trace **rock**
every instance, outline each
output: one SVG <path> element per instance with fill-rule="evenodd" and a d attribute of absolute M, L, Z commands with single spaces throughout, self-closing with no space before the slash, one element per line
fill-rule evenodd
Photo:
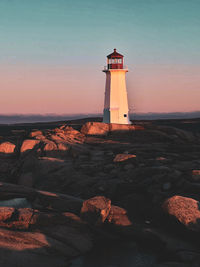
<path fill-rule="evenodd" d="M 33 217 L 26 216 L 28 209 L 14 210 L 14 213 L 19 214 L 19 217 L 13 215 L 11 210 L 7 213 L 8 217 L 4 227 L 7 227 L 12 224 L 14 230 L 16 231 L 0 228 L 0 262 L 1 266 L 8 266 L 12 267 L 25 266 L 33 267 L 38 266 L 40 267 L 45 266 L 55 267 L 54 266 L 64 267 L 68 266 L 69 260 L 82 254 L 88 251 L 92 248 L 92 240 L 87 227 L 78 217 L 70 213 L 58 214 L 60 213 L 43 213 L 33 210 Z M 19 226 L 19 222 L 25 226 L 27 222 L 34 227 L 30 233 L 27 227 L 23 228 Z M 18 226 L 21 231 L 18 231 L 16 226 Z M 0 221 L 0 225 L 2 226 L 2 221 Z M 12 217 L 9 217 L 10 213 Z"/>
<path fill-rule="evenodd" d="M 114 155 L 113 151 L 107 151 L 106 154 L 108 156 L 113 156 Z"/>
<path fill-rule="evenodd" d="M 200 231 L 200 211 L 199 206 L 200 208 L 200 203 L 194 199 L 180 196 L 174 196 L 164 201 L 166 202 L 163 203 L 163 208 L 166 213 L 175 218 L 187 228 L 194 231 Z"/>
<path fill-rule="evenodd" d="M 34 179 L 33 174 L 32 172 L 26 172 L 28 173 L 23 173 L 20 177 L 18 181 L 19 186 L 20 185 L 23 185 L 28 187 L 32 187 L 34 183 Z"/>
<path fill-rule="evenodd" d="M 171 261 L 163 263 L 157 264 L 156 263 L 155 267 L 198 267 L 197 265 L 193 265 L 181 262 L 169 262 Z"/>
<path fill-rule="evenodd" d="M 7 200 L 0 200 L 0 207 L 5 207 L 20 208 L 32 208 L 32 207 L 29 201 L 28 202 L 26 198 L 21 198 L 17 197 L 19 198 L 15 198 Z"/>
<path fill-rule="evenodd" d="M 122 154 L 117 154 L 114 159 L 113 161 L 116 162 L 121 162 L 125 161 L 129 159 L 136 158 L 136 155 L 131 154 L 127 154 L 126 153 Z"/>
<path fill-rule="evenodd" d="M 100 161 L 104 159 L 104 151 L 92 151 L 90 154 L 91 160 L 94 161 Z"/>
<path fill-rule="evenodd" d="M 144 127 L 139 125 L 127 124 L 116 124 L 112 123 L 108 125 L 110 126 L 109 130 L 111 132 L 125 132 L 129 131 L 144 130 Z"/>
<path fill-rule="evenodd" d="M 16 145 L 10 142 L 4 142 L 0 144 L 0 153 L 9 154 L 10 154 L 14 153 L 16 146 Z"/>
<path fill-rule="evenodd" d="M 104 169 L 107 173 L 108 172 L 114 169 L 115 169 L 116 166 L 113 164 L 111 163 L 106 165 L 105 164 Z"/>
<path fill-rule="evenodd" d="M 82 206 L 83 200 L 79 198 L 71 196 L 65 194 L 55 193 L 45 191 L 41 191 L 31 188 L 19 185 L 12 184 L 6 183 L 0 183 L 0 200 L 4 200 L 16 198 L 25 198 L 30 201 L 31 204 L 34 209 L 38 209 L 42 207 L 45 209 L 53 211 L 62 212 L 70 211 L 76 214 L 79 214 Z"/>
<path fill-rule="evenodd" d="M 51 131 L 46 134 L 49 140 L 55 141 L 56 144 L 60 142 L 62 142 L 68 144 L 81 144 L 83 143 L 85 139 L 85 135 L 76 130 L 71 127 L 67 126 L 61 126 L 61 128 L 57 128 Z"/>
<path fill-rule="evenodd" d="M 30 208 L 24 208 L 4 207 L 0 207 L 0 226 L 2 227 L 14 229 L 22 229 L 27 230 L 31 227 L 32 230 L 37 228 L 37 229 L 45 226 L 55 226 L 55 224 L 61 224 L 67 225 L 65 224 L 70 224 L 70 226 L 77 226 L 77 224 L 82 224 L 82 222 L 79 217 L 72 213 L 68 212 L 63 213 L 57 212 L 43 212 Z"/>
<path fill-rule="evenodd" d="M 162 189 L 165 191 L 168 191 L 171 187 L 171 183 L 169 182 L 167 182 L 162 185 Z"/>
<path fill-rule="evenodd" d="M 49 178 L 54 177 L 54 179 L 58 178 L 60 177 L 56 175 L 61 171 L 62 171 L 64 167 L 67 167 L 65 160 L 57 158 L 49 157 L 39 157 L 38 161 L 36 177 L 38 182 L 38 178 L 41 177 L 46 181 L 43 182 L 47 183 Z M 40 184 L 42 182 L 41 179 L 39 180 Z M 69 169 L 68 167 L 68 171 L 69 173 Z M 67 175 L 67 172 L 66 173 Z"/>
<path fill-rule="evenodd" d="M 37 192 L 37 191 L 31 188 L 26 187 L 18 185 L 6 183 L 2 183 L 1 181 L 0 186 L 0 200 L 6 200 L 16 198 L 25 198 L 29 199 L 30 198 L 34 199 L 35 196 L 36 198 Z"/>
<path fill-rule="evenodd" d="M 84 201 L 81 210 L 81 218 L 85 221 L 86 221 L 90 224 L 95 225 L 99 225 L 103 223 L 106 219 L 110 211 L 111 207 L 111 200 L 102 196 L 98 196 L 94 197 Z"/>
<path fill-rule="evenodd" d="M 12 167 L 13 167 L 11 163 L 10 165 L 8 161 L 7 163 L 4 159 L 3 162 L 1 159 L 0 164 L 0 171 L 2 174 L 5 173 L 9 172 Z"/>
<path fill-rule="evenodd" d="M 57 141 L 55 138 L 54 141 L 46 140 L 43 142 L 45 143 L 43 149 L 44 152 L 46 156 L 55 157 L 60 157 L 68 155 L 69 149 L 70 151 L 70 146 L 64 141 L 62 139 L 58 138 Z"/>
<path fill-rule="evenodd" d="M 66 211 L 72 212 L 76 214 L 79 214 L 82 206 L 83 200 L 79 198 L 64 194 L 48 192 L 46 191 L 36 191 L 36 195 L 37 194 L 35 198 L 32 202 L 33 207 L 37 208 L 42 206 L 50 210 L 59 211 L 65 212 Z"/>
<path fill-rule="evenodd" d="M 29 137 L 34 138 L 32 137 L 41 136 L 43 135 L 42 131 L 36 130 L 34 131 L 32 131 L 29 135 Z"/>
<path fill-rule="evenodd" d="M 61 141 L 64 139 L 61 137 L 57 134 L 58 135 L 52 134 L 50 137 L 51 140 L 56 141 Z"/>
<path fill-rule="evenodd" d="M 32 218 L 33 214 L 33 210 L 29 208 L 22 208 L 18 209 L 7 207 L 0 207 L 0 226 L 3 227 L 15 229 L 22 229 L 26 230 L 29 228 Z"/>
<path fill-rule="evenodd" d="M 10 207 L 0 207 L 0 220 L 1 224 L 2 222 L 10 220 L 10 219 L 12 216 L 15 210 L 14 208 Z"/>
<path fill-rule="evenodd" d="M 57 145 L 57 149 L 60 151 L 68 151 L 69 150 L 69 146 L 63 142 L 59 142 Z"/>
<path fill-rule="evenodd" d="M 57 146 L 53 141 L 45 140 L 45 143 L 43 149 L 45 152 L 49 151 L 53 151 L 57 150 Z"/>
<path fill-rule="evenodd" d="M 21 163 L 21 170 L 20 170 L 22 174 L 25 173 L 31 172 L 34 173 L 38 171 L 38 161 L 39 163 L 37 156 L 31 153 L 31 154 L 27 155 L 29 156 L 24 157 Z"/>
<path fill-rule="evenodd" d="M 200 254 L 199 252 L 191 251 L 180 251 L 176 252 L 176 256 L 183 262 L 186 262 L 190 263 L 195 262 L 199 262 L 200 260 Z"/>
<path fill-rule="evenodd" d="M 156 160 L 159 161 L 163 161 L 168 160 L 164 157 L 157 157 Z"/>
<path fill-rule="evenodd" d="M 109 131 L 109 124 L 97 122 L 87 122 L 87 123 L 83 125 L 81 129 L 81 133 L 87 135 L 107 135 Z"/>
<path fill-rule="evenodd" d="M 57 150 L 57 146 L 55 142 L 49 140 L 45 140 L 44 142 L 43 151 L 45 156 L 51 157 L 55 157 L 59 155 L 58 151 Z"/>
<path fill-rule="evenodd" d="M 127 215 L 127 211 L 126 210 L 122 208 L 117 206 L 111 205 L 110 213 L 109 214 L 107 218 L 108 222 L 117 226 L 128 226 L 132 225 L 132 224 Z"/>
<path fill-rule="evenodd" d="M 76 130 L 69 126 L 65 126 L 67 127 L 63 128 L 65 136 L 66 135 L 71 135 L 76 136 L 77 135 L 81 135 L 81 133 L 77 130 Z"/>
<path fill-rule="evenodd" d="M 65 213 L 64 215 L 66 216 L 65 221 L 63 224 L 61 224 L 55 221 L 54 225 L 45 225 L 42 229 L 44 233 L 52 238 L 59 240 L 61 240 L 63 243 L 68 244 L 77 251 L 76 254 L 82 253 L 86 253 L 87 252 L 92 248 L 93 244 L 90 233 L 88 229 L 87 225 L 82 222 L 79 217 L 75 217 L 74 214 Z"/>
<path fill-rule="evenodd" d="M 200 170 L 192 170 L 192 180 L 196 182 L 199 181 L 200 181 Z"/>
<path fill-rule="evenodd" d="M 110 132 L 114 133 L 115 132 L 122 132 L 140 130 L 144 130 L 144 127 L 142 126 L 137 125 L 119 124 L 110 123 L 92 122 L 87 122 L 87 123 L 83 125 L 81 129 L 81 133 L 88 135 L 106 135 Z"/>
<path fill-rule="evenodd" d="M 124 170 L 128 171 L 129 170 L 133 169 L 134 168 L 133 164 L 127 164 L 124 166 Z"/>
<path fill-rule="evenodd" d="M 110 126 L 109 130 L 110 132 L 121 131 L 119 132 L 124 131 L 133 131 L 135 130 L 135 126 L 134 125 L 122 124 L 118 124 L 112 123 L 108 125 Z"/>
<path fill-rule="evenodd" d="M 47 138 L 43 135 L 38 135 L 34 137 L 34 138 L 38 140 L 45 141 L 46 139 Z"/>
<path fill-rule="evenodd" d="M 137 218 L 142 219 L 142 221 L 147 220 L 148 220 L 153 216 L 152 205 L 150 201 L 148 201 L 147 197 L 142 194 L 136 193 L 133 193 L 129 194 L 125 194 L 121 201 L 121 205 L 126 209 L 128 213 L 130 218 L 133 219 Z"/>
<path fill-rule="evenodd" d="M 28 140 L 24 140 L 21 147 L 20 152 L 23 153 L 29 150 L 31 150 L 35 148 L 35 146 L 39 144 L 41 142 L 38 140 L 26 139 Z"/>
<path fill-rule="evenodd" d="M 181 139 L 188 142 L 192 142 L 196 140 L 196 139 L 192 132 L 186 131 L 175 127 L 169 126 L 159 126 L 158 129 L 164 132 L 170 136 L 172 136 L 170 137 L 176 136 Z"/>

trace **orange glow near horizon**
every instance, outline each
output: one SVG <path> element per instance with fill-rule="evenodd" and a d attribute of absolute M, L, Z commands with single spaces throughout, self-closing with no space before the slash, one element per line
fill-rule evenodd
<path fill-rule="evenodd" d="M 0 66 L 1 79 L 0 80 L 1 95 L 0 102 L 0 114 L 31 114 L 45 114 L 49 113 L 64 114 L 99 113 L 103 111 L 105 83 L 105 76 L 100 69 L 88 66 L 83 68 L 70 67 L 28 66 L 20 66 L 15 65 L 11 66 Z M 127 75 L 127 84 L 130 112 L 183 112 L 200 110 L 200 106 L 199 102 L 200 98 L 200 67 L 193 65 L 139 65 L 130 70 Z"/>

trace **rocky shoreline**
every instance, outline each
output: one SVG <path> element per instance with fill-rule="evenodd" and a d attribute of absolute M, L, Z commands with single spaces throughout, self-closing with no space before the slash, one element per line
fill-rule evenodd
<path fill-rule="evenodd" d="M 196 267 L 200 265 L 199 233 L 200 229 L 200 196 L 200 121 L 188 120 L 183 126 L 187 125 L 187 129 L 178 127 L 181 122 L 177 120 L 177 126 L 174 121 L 162 122 L 139 122 L 130 126 L 123 125 L 105 124 L 98 122 L 82 122 L 72 127 L 72 123 L 63 123 L 53 127 L 42 127 L 38 124 L 30 129 L 12 129 L 9 133 L 0 135 L 0 258 L 1 266 L 57 266 L 62 267 L 70 266 L 73 259 L 90 251 L 95 245 L 111 242 L 117 243 L 124 242 L 133 242 L 142 249 L 150 249 L 154 256 L 154 261 L 150 266 L 164 267 L 171 266 L 192 266 Z"/>

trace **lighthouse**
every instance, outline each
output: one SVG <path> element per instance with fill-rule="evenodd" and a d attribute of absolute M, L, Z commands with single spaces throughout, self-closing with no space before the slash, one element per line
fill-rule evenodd
<path fill-rule="evenodd" d="M 123 60 L 124 55 L 119 54 L 114 48 L 114 52 L 107 56 L 107 65 L 103 71 L 106 75 L 105 94 L 103 120 L 104 123 L 129 124 L 131 123 L 129 119 L 128 99 L 127 94 L 126 85 L 126 81 L 125 77 L 128 69 L 124 67 Z"/>

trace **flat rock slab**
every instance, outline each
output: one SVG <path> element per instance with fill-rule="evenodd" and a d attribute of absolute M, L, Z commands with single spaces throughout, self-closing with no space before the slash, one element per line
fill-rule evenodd
<path fill-rule="evenodd" d="M 79 253 L 68 245 L 39 232 L 32 232 L 14 231 L 0 228 L 0 265 L 2 266 L 16 267 L 23 266 L 36 267 L 34 266 L 42 267 L 46 266 L 53 267 L 57 266 L 62 267 L 70 266 L 68 264 L 70 259 L 75 256 Z"/>
<path fill-rule="evenodd" d="M 74 212 L 79 215 L 82 205 L 83 201 L 82 199 L 71 196 L 65 194 L 55 193 L 45 191 L 41 191 L 31 188 L 19 185 L 12 184 L 6 183 L 0 183 L 0 200 L 7 200 L 17 198 L 26 198 L 36 210 L 37 209 L 43 208 L 48 209 L 52 211 L 67 212 Z"/>
<path fill-rule="evenodd" d="M 117 154 L 114 159 L 113 161 L 116 162 L 121 162 L 131 159 L 136 158 L 136 155 L 130 154 Z"/>

